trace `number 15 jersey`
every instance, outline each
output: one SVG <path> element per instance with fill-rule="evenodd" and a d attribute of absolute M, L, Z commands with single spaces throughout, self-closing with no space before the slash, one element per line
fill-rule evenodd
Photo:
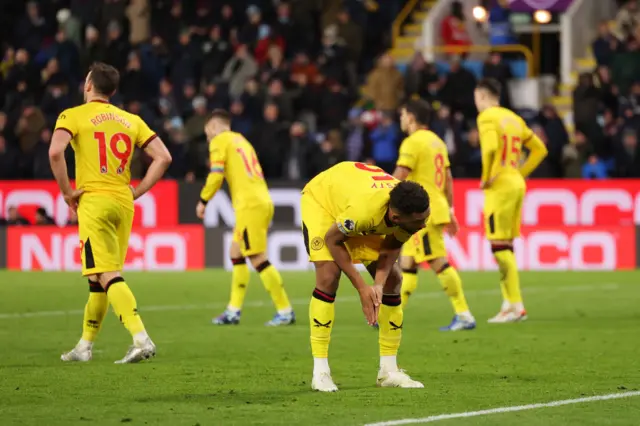
<path fill-rule="evenodd" d="M 447 173 L 450 163 L 446 144 L 434 133 L 427 130 L 418 130 L 405 139 L 400 146 L 399 155 L 397 166 L 405 167 L 411 170 L 407 179 L 418 183 L 423 186 L 429 195 L 431 208 L 430 222 L 435 225 L 449 223 L 451 219 L 449 205 L 444 191 Z"/>
<path fill-rule="evenodd" d="M 260 163 L 253 147 L 241 134 L 229 131 L 224 131 L 212 139 L 209 146 L 210 156 L 210 172 L 200 197 L 205 201 L 209 201 L 215 194 L 225 178 L 228 184 L 233 207 L 236 212 L 254 207 L 272 204 L 271 198 L 265 181 Z"/>
<path fill-rule="evenodd" d="M 105 193 L 120 201 L 130 204 L 134 200 L 129 186 L 131 178 L 130 164 L 135 147 L 143 148 L 157 136 L 139 116 L 124 111 L 104 101 L 94 101 L 63 111 L 59 116 L 54 129 L 68 132 L 72 138 L 71 145 L 75 152 L 76 166 L 76 187 L 88 193 Z"/>

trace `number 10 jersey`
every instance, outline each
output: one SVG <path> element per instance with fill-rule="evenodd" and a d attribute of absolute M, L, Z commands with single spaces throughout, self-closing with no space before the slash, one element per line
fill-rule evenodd
<path fill-rule="evenodd" d="M 135 147 L 143 148 L 157 136 L 139 116 L 124 111 L 104 101 L 94 101 L 63 111 L 59 116 L 54 129 L 68 132 L 72 138 L 71 145 L 75 152 L 76 166 L 76 188 L 83 189 L 87 194 L 94 193 L 107 194 L 128 205 L 132 204 L 133 199 L 129 186 L 131 178 L 130 167 Z"/>

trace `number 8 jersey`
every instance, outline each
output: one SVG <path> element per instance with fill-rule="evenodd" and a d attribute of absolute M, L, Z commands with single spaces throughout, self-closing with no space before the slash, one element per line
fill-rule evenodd
<path fill-rule="evenodd" d="M 229 131 L 224 131 L 212 139 L 209 146 L 210 158 L 210 173 L 201 194 L 201 199 L 208 202 L 219 189 L 225 177 L 229 187 L 233 207 L 236 212 L 254 207 L 266 205 L 272 203 L 266 182 L 265 182 L 261 166 L 253 147 L 241 134 Z"/>
<path fill-rule="evenodd" d="M 63 111 L 59 116 L 54 129 L 68 132 L 72 138 L 71 145 L 75 152 L 76 172 L 76 187 L 88 193 L 106 193 L 125 203 L 133 203 L 132 194 L 129 186 L 131 178 L 130 165 L 135 147 L 143 148 L 157 136 L 139 116 L 126 112 L 104 101 L 94 101 Z"/>
<path fill-rule="evenodd" d="M 450 219 L 449 205 L 444 190 L 447 172 L 450 165 L 446 144 L 434 133 L 425 129 L 414 132 L 401 143 L 397 165 L 411 169 L 407 179 L 418 183 L 424 187 L 430 197 L 431 213 L 429 221 L 435 225 L 449 223 Z"/>

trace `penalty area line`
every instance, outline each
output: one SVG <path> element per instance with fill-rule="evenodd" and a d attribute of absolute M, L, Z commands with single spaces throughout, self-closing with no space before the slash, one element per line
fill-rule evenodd
<path fill-rule="evenodd" d="M 364 424 L 364 426 L 394 426 L 412 424 L 423 424 L 452 419 L 475 417 L 513 412 L 525 411 L 538 409 L 593 402 L 628 398 L 640 396 L 640 391 L 632 391 L 630 392 L 618 393 L 573 399 L 561 400 L 549 402 L 507 407 L 502 407 L 477 411 L 443 414 L 421 418 L 411 418 Z"/>

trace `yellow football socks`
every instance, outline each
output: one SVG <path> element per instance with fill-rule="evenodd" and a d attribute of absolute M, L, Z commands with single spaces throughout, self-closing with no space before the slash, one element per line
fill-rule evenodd
<path fill-rule="evenodd" d="M 449 298 L 456 314 L 462 314 L 469 313 L 469 309 L 462 287 L 461 279 L 456 269 L 452 267 L 447 263 L 436 273 L 439 279 L 443 289 Z"/>
<path fill-rule="evenodd" d="M 237 259 L 232 259 L 233 266 L 232 273 L 231 295 L 230 296 L 229 309 L 236 311 L 240 311 L 242 309 L 250 277 L 249 269 L 244 258 L 239 258 Z"/>
<path fill-rule="evenodd" d="M 378 317 L 380 357 L 396 357 L 401 342 L 403 322 L 403 310 L 401 304 L 401 299 L 400 295 L 385 295 L 382 296 L 382 302 L 380 306 Z"/>
<path fill-rule="evenodd" d="M 417 268 L 413 268 L 411 269 L 403 269 L 402 294 L 402 307 L 405 308 L 411 295 L 417 289 L 418 281 Z"/>
<path fill-rule="evenodd" d="M 82 340 L 89 342 L 93 342 L 99 332 L 104 319 L 108 310 L 109 302 L 106 294 L 99 282 L 95 282 L 89 281 L 89 298 L 85 307 L 84 314 Z"/>
<path fill-rule="evenodd" d="M 284 287 L 281 276 L 277 269 L 271 265 L 269 261 L 266 261 L 256 267 L 256 270 L 259 274 L 265 288 L 269 293 L 276 308 L 279 313 L 286 313 L 291 312 L 292 308 Z"/>
<path fill-rule="evenodd" d="M 512 246 L 494 246 L 492 249 L 494 256 L 499 268 L 501 275 L 500 285 L 502 290 L 503 298 L 512 305 L 522 305 L 522 300 L 517 263 Z"/>
<path fill-rule="evenodd" d="M 314 358 L 328 358 L 328 353 L 330 338 L 335 316 L 335 294 L 328 294 L 314 288 L 309 310 L 309 314 L 312 354 Z"/>
<path fill-rule="evenodd" d="M 122 277 L 116 277 L 108 283 L 105 290 L 109 301 L 113 307 L 114 311 L 131 335 L 135 337 L 139 333 L 144 332 L 145 328 L 141 319 L 138 314 L 136 300 L 130 289 Z"/>

